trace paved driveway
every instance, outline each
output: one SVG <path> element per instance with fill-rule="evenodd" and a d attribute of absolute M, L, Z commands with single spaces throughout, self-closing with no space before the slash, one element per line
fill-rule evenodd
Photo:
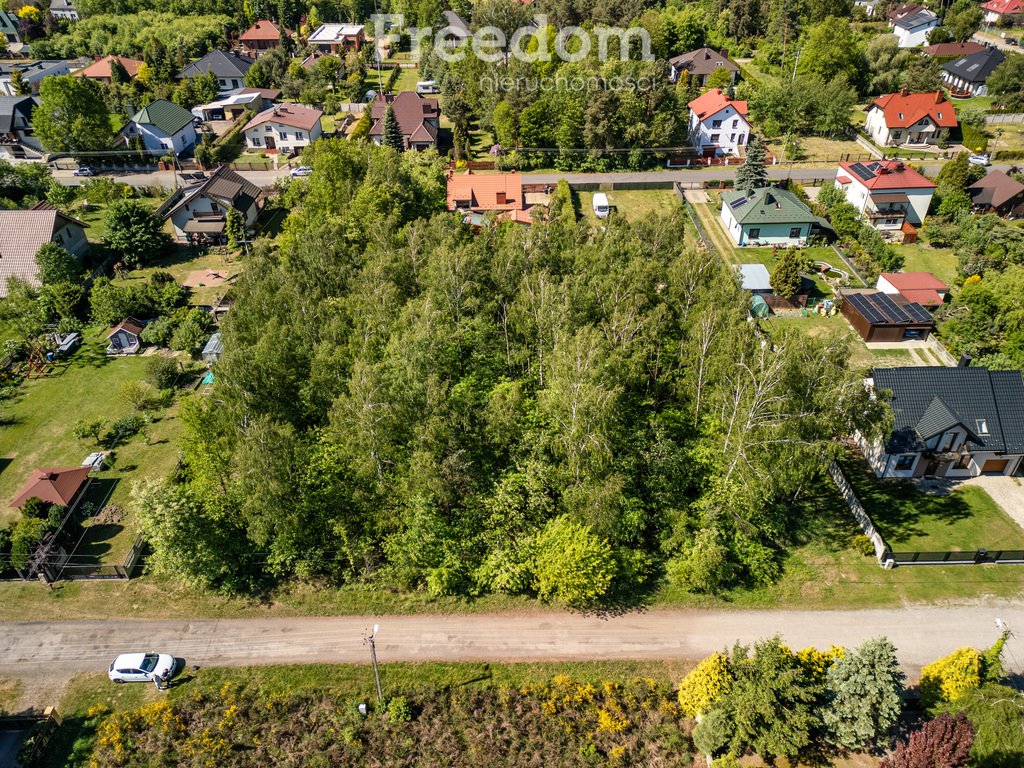
<path fill-rule="evenodd" d="M 965 481 L 964 484 L 976 485 L 984 489 L 1003 510 L 1024 530 L 1024 480 L 1016 477 L 982 475 Z"/>

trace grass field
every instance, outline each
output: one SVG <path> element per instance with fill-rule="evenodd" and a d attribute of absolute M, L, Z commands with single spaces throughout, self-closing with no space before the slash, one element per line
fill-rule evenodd
<path fill-rule="evenodd" d="M 621 190 L 606 192 L 611 207 L 614 212 L 630 221 L 636 221 L 653 213 L 666 214 L 680 208 L 681 203 L 673 190 Z M 592 202 L 594 193 L 588 192 L 579 193 L 581 209 L 584 218 L 596 224 L 599 220 L 594 212 Z"/>
<path fill-rule="evenodd" d="M 89 210 L 84 212 L 79 208 L 77 202 L 70 213 L 88 226 L 86 234 L 90 242 L 97 243 L 102 242 L 106 229 L 107 206 L 90 202 Z M 151 207 L 155 208 L 163 202 L 163 198 L 141 197 L 137 200 Z"/>
<path fill-rule="evenodd" d="M 892 247 L 905 258 L 903 271 L 923 271 L 930 272 L 952 287 L 957 276 L 957 259 L 951 248 L 935 248 L 919 242 L 909 245 L 899 244 Z"/>
<path fill-rule="evenodd" d="M 176 245 L 170 255 L 145 268 L 131 271 L 122 279 L 129 282 L 146 282 L 156 272 L 169 272 L 180 285 L 186 280 L 191 272 L 210 269 L 230 278 L 240 273 L 244 265 L 244 261 L 223 249 L 201 250 L 197 252 L 186 246 Z M 231 282 L 226 282 L 220 285 L 205 285 L 192 288 L 190 303 L 194 305 L 209 305 L 228 290 Z"/>
<path fill-rule="evenodd" d="M 870 154 L 854 140 L 832 139 L 814 136 L 799 137 L 799 153 L 793 160 L 808 162 L 831 162 L 865 160 L 870 159 Z M 785 138 L 781 137 L 768 143 L 768 147 L 773 155 L 778 158 L 780 163 L 789 159 L 783 153 Z"/>

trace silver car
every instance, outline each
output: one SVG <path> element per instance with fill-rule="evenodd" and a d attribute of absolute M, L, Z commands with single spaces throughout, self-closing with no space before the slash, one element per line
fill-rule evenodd
<path fill-rule="evenodd" d="M 176 670 L 177 662 L 173 655 L 154 653 L 130 653 L 120 655 L 109 665 L 108 676 L 114 683 L 120 684 L 128 682 L 152 682 L 154 678 L 158 674 L 165 679 L 170 679 Z"/>

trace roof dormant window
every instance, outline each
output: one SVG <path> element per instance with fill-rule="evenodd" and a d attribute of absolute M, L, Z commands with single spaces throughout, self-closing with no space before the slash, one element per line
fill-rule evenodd
<path fill-rule="evenodd" d="M 976 425 L 979 435 L 989 435 L 989 430 L 988 425 L 986 419 L 976 419 Z"/>

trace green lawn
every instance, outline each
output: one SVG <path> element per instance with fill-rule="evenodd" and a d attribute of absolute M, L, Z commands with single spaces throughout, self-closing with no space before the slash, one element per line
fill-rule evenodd
<path fill-rule="evenodd" d="M 103 420 L 107 425 L 129 411 L 118 399 L 118 389 L 123 382 L 145 378 L 146 357 L 107 358 L 103 351 L 106 343 L 104 330 L 95 328 L 88 331 L 84 345 L 73 354 L 69 361 L 58 366 L 47 375 L 28 379 L 15 399 L 4 404 L 2 410 L 6 425 L 0 431 L 0 457 L 5 463 L 0 476 L 0 525 L 17 518 L 20 513 L 7 505 L 34 468 L 45 466 L 76 466 L 97 447 L 92 441 L 73 438 L 71 430 L 75 420 Z M 97 498 L 110 493 L 110 501 L 123 507 L 127 505 L 132 481 L 141 476 L 167 476 L 177 461 L 176 443 L 181 429 L 173 407 L 154 414 L 148 446 L 143 436 L 137 436 L 116 450 L 111 468 L 97 475 Z M 101 536 L 91 535 L 90 543 L 95 554 L 108 555 L 115 561 L 123 558 L 136 533 L 129 518 L 104 527 Z"/>
<path fill-rule="evenodd" d="M 842 315 L 828 316 L 812 314 L 806 317 L 794 316 L 781 317 L 771 316 L 765 320 L 764 327 L 771 331 L 781 331 L 793 329 L 814 337 L 838 334 L 846 337 L 851 347 L 850 366 L 856 370 L 865 370 L 878 366 L 903 366 L 912 365 L 913 361 L 909 351 L 900 349 L 869 349 L 855 332 Z"/>
<path fill-rule="evenodd" d="M 88 225 L 86 232 L 89 241 L 95 243 L 101 242 L 105 234 L 106 224 L 107 206 L 90 202 L 89 211 L 83 211 L 79 208 L 80 204 L 77 200 L 69 213 Z M 136 198 L 149 206 L 155 208 L 163 202 L 163 198 L 147 197 Z"/>
<path fill-rule="evenodd" d="M 227 252 L 227 248 L 202 249 L 196 252 L 186 246 L 176 245 L 171 254 L 148 267 L 131 271 L 124 278 L 127 282 L 138 281 L 148 281 L 155 272 L 169 272 L 179 284 L 183 284 L 192 272 L 210 269 L 222 274 L 228 280 L 232 279 L 240 273 L 245 265 L 242 258 Z M 210 305 L 218 297 L 226 292 L 231 283 L 225 282 L 219 285 L 203 285 L 192 288 L 190 303 L 194 305 Z"/>
<path fill-rule="evenodd" d="M 918 242 L 910 245 L 899 244 L 892 247 L 905 258 L 903 270 L 908 272 L 915 271 L 923 271 L 931 273 L 949 285 L 953 285 L 957 276 L 957 259 L 951 248 L 935 248 L 923 243 Z"/>
<path fill-rule="evenodd" d="M 673 190 L 622 190 L 606 192 L 610 205 L 615 212 L 630 221 L 636 221 L 652 213 L 667 214 L 679 208 L 681 203 Z M 594 223 L 599 221 L 594 212 L 592 202 L 594 193 L 588 192 L 579 193 L 581 209 L 584 218 Z"/>
<path fill-rule="evenodd" d="M 757 263 L 764 264 L 770 273 L 774 272 L 778 262 L 778 257 L 784 253 L 785 249 L 780 247 L 777 251 L 771 248 L 735 248 L 735 261 L 742 264 Z M 826 262 L 833 267 L 849 274 L 852 285 L 859 286 L 861 282 L 850 273 L 850 269 L 844 265 L 842 261 L 831 248 L 814 247 L 804 249 L 800 252 L 809 260 Z M 832 287 L 818 271 L 811 273 L 814 285 L 814 290 L 810 295 L 812 300 L 831 297 L 834 293 Z"/>

